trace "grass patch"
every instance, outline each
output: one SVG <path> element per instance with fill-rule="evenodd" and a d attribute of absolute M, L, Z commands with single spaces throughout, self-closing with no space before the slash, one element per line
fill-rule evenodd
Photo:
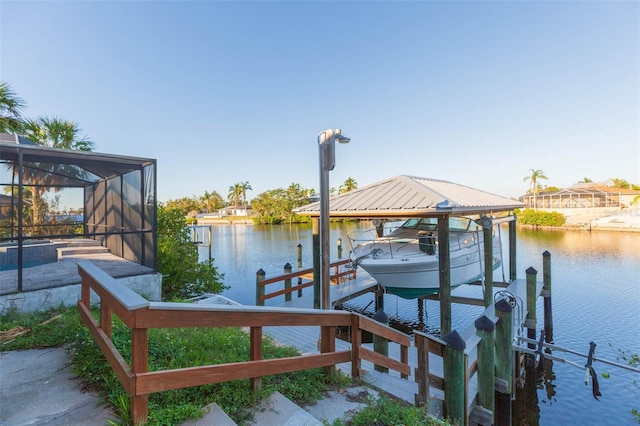
<path fill-rule="evenodd" d="M 300 405 L 321 399 L 321 392 L 328 388 L 347 385 L 350 379 L 341 374 L 326 376 L 321 368 L 263 377 L 263 390 L 258 393 L 251 392 L 249 379 L 149 394 L 149 425 L 179 424 L 189 418 L 201 417 L 201 408 L 213 402 L 217 403 L 236 423 L 242 424 L 252 419 L 254 407 L 264 398 L 276 390 Z M 21 313 L 12 311 L 0 316 L 0 331 L 29 329 L 1 346 L 1 351 L 66 346 L 72 356 L 75 373 L 84 379 L 86 388 L 97 393 L 114 406 L 117 416 L 122 419 L 122 424 L 131 424 L 129 399 L 87 328 L 82 325 L 76 307 L 66 308 L 61 307 L 44 313 Z M 149 371 L 244 361 L 249 360 L 249 335 L 238 328 L 190 328 L 186 329 L 149 329 Z M 112 341 L 126 361 L 130 364 L 131 332 L 118 318 L 114 317 L 112 335 Z M 263 346 L 264 359 L 296 356 L 300 353 L 293 348 L 280 346 L 266 337 Z M 97 318 L 98 312 L 92 314 Z"/>
<path fill-rule="evenodd" d="M 446 424 L 441 421 L 429 416 L 425 407 L 417 407 L 384 396 L 379 398 L 370 400 L 367 407 L 358 410 L 347 419 L 340 419 L 333 422 L 331 426 L 374 426 L 397 425 L 441 425 Z"/>
<path fill-rule="evenodd" d="M 8 340 L 0 339 L 0 351 L 31 349 L 65 346 L 72 356 L 75 373 L 84 379 L 85 389 L 98 393 L 111 404 L 122 425 L 131 425 L 130 400 L 86 327 L 82 325 L 76 307 L 61 307 L 46 312 L 22 313 L 12 310 L 0 316 L 0 337 L 9 336 Z M 239 426 L 253 419 L 254 410 L 260 401 L 276 390 L 301 406 L 321 399 L 323 390 L 349 386 L 352 380 L 342 373 L 326 376 L 321 368 L 263 377 L 263 390 L 257 394 L 251 391 L 249 379 L 150 394 L 148 425 L 166 425 L 179 424 L 190 418 L 202 417 L 201 408 L 215 401 Z M 249 335 L 238 328 L 190 328 L 186 329 L 149 329 L 149 371 L 244 361 L 249 360 Z M 384 425 L 431 425 L 446 424 L 427 416 L 426 410 L 386 397 L 369 401 L 369 407 L 359 410 L 350 418 L 334 422 L 333 426 Z M 129 329 L 114 315 L 112 340 L 126 361 L 130 363 L 131 334 Z M 262 354 L 265 359 L 296 356 L 300 353 L 294 348 L 282 346 L 265 337 Z M 98 311 L 93 311 L 94 317 L 98 318 Z"/>

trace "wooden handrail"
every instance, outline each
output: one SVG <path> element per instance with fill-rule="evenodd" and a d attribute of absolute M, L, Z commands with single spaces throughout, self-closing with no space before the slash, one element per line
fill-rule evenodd
<path fill-rule="evenodd" d="M 261 302 L 279 296 L 292 294 L 297 291 L 301 296 L 301 290 L 308 287 L 313 286 L 314 280 L 309 280 L 308 276 L 313 273 L 313 268 L 308 268 L 299 271 L 288 273 L 267 279 L 262 279 L 256 282 L 257 286 L 261 287 L 256 300 Z M 338 267 L 351 263 L 351 259 L 343 259 L 330 263 L 330 267 L 336 272 L 329 277 L 331 282 L 337 281 L 344 277 L 350 277 L 349 279 L 356 279 L 356 269 L 340 272 Z M 266 294 L 265 286 L 273 284 L 283 282 L 294 278 L 298 278 L 298 285 L 293 286 L 271 292 Z M 303 279 L 308 280 L 307 282 L 302 282 Z"/>
<path fill-rule="evenodd" d="M 333 311 L 233 305 L 215 305 L 161 302 L 149 302 L 109 276 L 90 262 L 78 262 L 78 272 L 82 278 L 81 295 L 78 305 L 81 320 L 88 328 L 123 387 L 131 399 L 131 416 L 135 424 L 146 424 L 148 412 L 148 394 L 156 392 L 241 379 L 250 379 L 255 390 L 261 386 L 261 377 L 271 375 L 322 367 L 329 368 L 342 363 L 352 361 L 352 373 L 356 378 L 360 373 L 360 360 L 365 359 L 398 371 L 405 379 L 409 374 L 407 351 L 410 341 L 409 336 L 361 315 L 343 311 Z M 250 360 L 236 363 L 200 366 L 148 372 L 148 330 L 152 328 L 175 328 L 179 327 L 250 327 Z M 322 339 L 321 353 L 277 359 L 262 359 L 262 331 L 264 326 L 320 326 Z M 364 329 L 401 345 L 401 360 L 395 360 L 361 347 L 361 333 Z M 127 363 L 111 340 L 112 316 L 114 312 L 131 331 L 131 366 Z M 335 329 L 339 326 L 351 327 L 352 342 L 350 350 L 336 351 L 335 342 Z M 92 289 L 100 299 L 100 321 L 95 320 L 90 311 Z"/>

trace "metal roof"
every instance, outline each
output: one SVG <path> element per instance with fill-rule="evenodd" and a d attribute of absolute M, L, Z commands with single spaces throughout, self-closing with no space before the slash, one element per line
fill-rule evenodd
<path fill-rule="evenodd" d="M 330 198 L 330 217 L 358 217 L 362 218 L 425 217 L 430 216 L 488 214 L 495 212 L 502 212 L 524 207 L 524 203 L 480 190 L 442 180 L 404 175 L 400 175 Z M 298 215 L 318 216 L 320 202 L 315 202 L 294 210 Z"/>
<path fill-rule="evenodd" d="M 31 176 L 33 181 L 46 182 L 48 187 L 84 187 L 100 180 L 123 175 L 135 170 L 139 170 L 150 164 L 156 163 L 154 159 L 123 156 L 85 151 L 71 150 L 39 146 L 29 140 L 17 135 L 0 133 L 0 162 L 18 163 L 19 153 L 22 154 L 25 171 Z M 10 175 L 6 176 L 0 173 L 0 185 L 11 185 Z"/>

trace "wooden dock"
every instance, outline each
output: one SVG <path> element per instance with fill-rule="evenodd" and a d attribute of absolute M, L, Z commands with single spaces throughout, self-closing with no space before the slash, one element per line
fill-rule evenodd
<path fill-rule="evenodd" d="M 416 376 L 418 364 L 418 352 L 416 346 L 412 345 L 407 352 L 411 373 L 408 379 L 402 379 L 397 372 L 383 373 L 376 371 L 372 363 L 362 362 L 362 379 L 370 385 L 411 404 L 415 404 L 418 391 Z M 299 327 L 265 327 L 265 333 L 284 345 L 295 347 L 303 354 L 319 354 L 320 327 L 301 326 Z M 513 315 L 513 337 L 523 335 L 527 314 L 527 283 L 525 279 L 517 279 L 503 286 L 496 285 L 495 293 L 502 292 L 514 306 Z M 338 285 L 332 285 L 330 293 L 333 306 L 368 292 L 377 290 L 377 283 L 369 275 L 359 270 L 357 278 Z M 477 338 L 475 325 L 471 323 L 466 329 L 459 331 L 460 336 L 468 343 L 465 351 L 469 365 L 475 365 L 477 361 Z M 442 414 L 444 395 L 442 390 L 433 385 L 429 390 L 429 412 Z M 473 374 L 467 385 L 467 412 L 471 413 L 477 403 L 478 390 L 477 375 Z M 429 357 L 429 375 L 444 380 L 443 358 L 430 352 Z M 298 298 L 294 297 L 291 301 L 278 303 L 279 307 L 308 308 L 313 306 L 313 293 Z M 400 345 L 390 344 L 388 350 L 389 358 L 400 359 Z M 348 350 L 351 344 L 346 341 L 336 338 L 336 350 Z M 495 307 L 492 303 L 480 316 L 496 317 Z M 542 294 L 543 282 L 536 282 L 536 299 Z M 350 374 L 350 363 L 337 366 L 346 373 Z M 478 304 L 471 301 L 465 300 L 466 303 Z M 373 351 L 373 344 L 368 345 Z"/>

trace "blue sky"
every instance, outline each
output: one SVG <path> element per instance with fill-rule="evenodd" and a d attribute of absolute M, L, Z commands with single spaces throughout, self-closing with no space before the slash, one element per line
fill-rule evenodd
<path fill-rule="evenodd" d="M 226 198 L 230 185 L 246 180 L 252 185 L 250 199 L 262 192 L 296 183 L 306 188 L 319 188 L 317 134 L 324 129 L 341 127 L 352 143 L 336 146 L 336 167 L 329 177 L 334 188 L 351 176 L 362 186 L 400 174 L 443 179 L 509 197 L 526 193 L 529 169 L 542 169 L 549 179 L 541 183 L 562 188 L 587 177 L 597 182 L 618 177 L 640 185 L 640 2 L 515 1 L 489 2 L 246 2 L 4 1 L 0 3 L 0 80 L 8 82 L 27 104 L 25 116 L 56 116 L 77 122 L 100 152 L 158 159 L 158 197 L 160 201 L 217 191 Z"/>

